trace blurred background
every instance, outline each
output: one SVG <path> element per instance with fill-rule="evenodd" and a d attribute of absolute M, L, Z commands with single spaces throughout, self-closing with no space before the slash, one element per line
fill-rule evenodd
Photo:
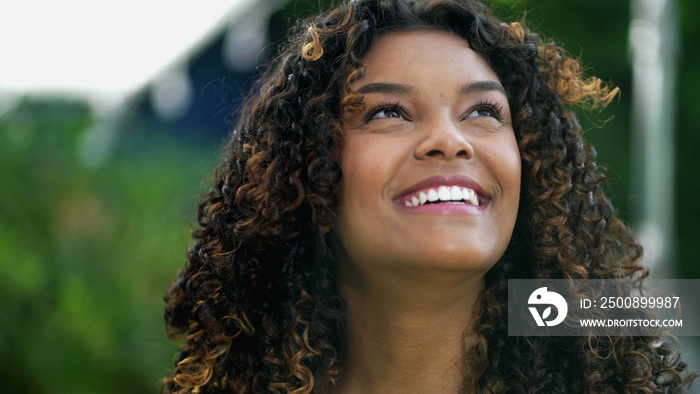
<path fill-rule="evenodd" d="M 203 0 L 194 5 L 179 5 L 159 0 L 89 2 L 30 0 L 0 4 L 0 299 L 0 393 L 154 393 L 171 365 L 178 344 L 165 338 L 162 315 L 162 294 L 184 264 L 198 196 L 207 189 L 210 174 L 241 98 L 251 84 L 256 68 L 276 49 L 292 22 L 332 3 L 324 0 Z M 606 187 L 621 216 L 637 229 L 646 246 L 653 277 L 700 278 L 700 203 L 700 185 L 696 171 L 700 166 L 700 102 L 696 93 L 700 85 L 700 52 L 694 49 L 700 39 L 700 3 L 694 0 L 490 0 L 500 16 L 507 20 L 524 20 L 534 30 L 559 41 L 595 75 L 620 87 L 622 94 L 606 110 L 579 114 L 588 138 L 598 149 L 598 162 L 609 169 L 610 183 Z M 683 339 L 687 356 L 695 368 L 699 368 L 691 337 Z"/>

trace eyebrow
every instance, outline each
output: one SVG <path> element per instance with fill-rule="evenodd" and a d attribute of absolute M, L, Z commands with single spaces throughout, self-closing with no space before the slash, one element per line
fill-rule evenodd
<path fill-rule="evenodd" d="M 412 93 L 415 89 L 411 86 L 402 84 L 392 83 L 378 83 L 372 83 L 364 85 L 356 91 L 361 94 L 374 93 L 381 93 L 402 95 L 406 95 Z"/>
<path fill-rule="evenodd" d="M 380 93 L 402 95 L 407 95 L 411 93 L 415 90 L 413 86 L 403 84 L 378 82 L 379 83 L 370 83 L 362 86 L 356 91 L 361 94 L 374 93 Z M 506 93 L 504 87 L 498 82 L 491 80 L 483 80 L 466 84 L 460 87 L 459 92 L 462 95 L 468 95 L 492 91 L 496 91 L 505 95 Z"/>
<path fill-rule="evenodd" d="M 460 89 L 460 94 L 464 95 L 468 95 L 477 93 L 481 93 L 491 91 L 496 91 L 506 95 L 504 87 L 499 83 L 495 81 L 491 80 L 483 80 L 463 85 Z"/>

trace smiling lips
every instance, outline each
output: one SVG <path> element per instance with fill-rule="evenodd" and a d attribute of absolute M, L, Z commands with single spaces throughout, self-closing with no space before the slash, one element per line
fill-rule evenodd
<path fill-rule="evenodd" d="M 404 205 L 409 207 L 416 206 L 420 206 L 433 203 L 469 204 L 475 206 L 480 205 L 478 196 L 476 192 L 470 188 L 457 186 L 457 185 L 450 186 L 440 185 L 442 186 L 421 190 L 407 195 L 402 198 Z"/>
<path fill-rule="evenodd" d="M 395 201 L 398 205 L 411 210 L 416 210 L 421 212 L 443 214 L 480 214 L 489 204 L 491 199 L 485 191 L 476 181 L 469 177 L 461 175 L 452 175 L 450 176 L 434 176 L 419 182 L 401 193 Z"/>

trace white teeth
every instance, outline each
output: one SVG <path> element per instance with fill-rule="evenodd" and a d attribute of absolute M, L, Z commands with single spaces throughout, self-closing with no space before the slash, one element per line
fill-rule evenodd
<path fill-rule="evenodd" d="M 405 200 L 404 204 L 407 206 L 418 206 L 426 204 L 428 202 L 435 202 L 440 201 L 446 203 L 462 204 L 467 203 L 475 206 L 479 206 L 479 200 L 477 195 L 474 190 L 465 187 L 453 186 L 440 186 L 436 189 L 432 188 L 425 191 L 420 191 L 416 194 Z"/>
<path fill-rule="evenodd" d="M 438 195 L 439 199 L 443 201 L 447 201 L 451 200 L 451 195 L 450 190 L 448 187 L 444 186 L 440 186 L 438 189 Z"/>
<path fill-rule="evenodd" d="M 450 189 L 451 197 L 450 199 L 454 201 L 460 201 L 463 199 L 463 195 L 461 189 L 457 186 L 452 186 Z"/>
<path fill-rule="evenodd" d="M 469 200 L 472 205 L 479 206 L 479 202 L 475 192 L 472 190 L 470 190 L 470 196 Z"/>
<path fill-rule="evenodd" d="M 421 205 L 425 204 L 428 200 L 428 197 L 426 193 L 422 191 L 420 191 L 418 195 L 419 199 L 419 201 L 420 205 Z"/>
<path fill-rule="evenodd" d="M 429 189 L 427 195 L 428 201 L 433 202 L 437 201 L 439 199 L 438 194 L 435 190 L 436 189 Z"/>

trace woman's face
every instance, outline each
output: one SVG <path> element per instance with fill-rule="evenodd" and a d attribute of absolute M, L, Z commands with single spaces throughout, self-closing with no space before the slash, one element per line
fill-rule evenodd
<path fill-rule="evenodd" d="M 344 140 L 341 161 L 343 176 L 338 220 L 335 231 L 347 254 L 339 260 L 350 259 L 356 265 L 371 268 L 379 265 L 433 267 L 487 271 L 502 256 L 512 235 L 518 208 L 521 168 L 519 151 L 513 131 L 507 98 L 498 77 L 485 60 L 456 35 L 434 31 L 390 32 L 378 38 L 364 58 L 365 76 L 351 87 L 364 96 L 364 110 L 342 113 Z"/>

